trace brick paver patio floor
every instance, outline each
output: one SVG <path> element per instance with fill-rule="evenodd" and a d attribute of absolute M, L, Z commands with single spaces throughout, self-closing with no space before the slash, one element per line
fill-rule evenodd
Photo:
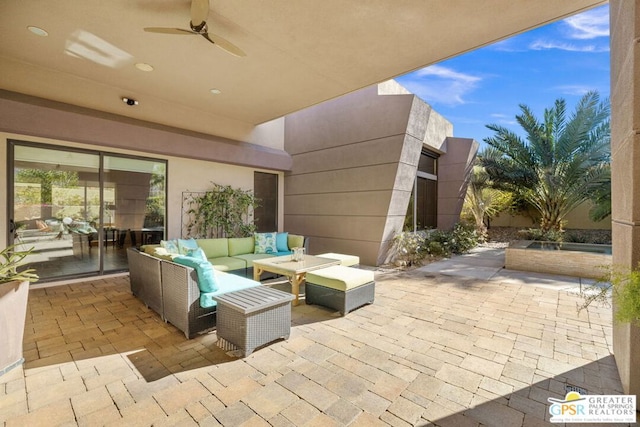
<path fill-rule="evenodd" d="M 130 294 L 127 276 L 32 290 L 24 341 L 26 364 L 0 377 L 0 426 L 104 426 L 220 425 L 229 426 L 374 426 L 379 425 L 502 426 L 535 426 L 548 424 L 548 397 L 564 398 L 567 385 L 580 387 L 592 394 L 623 394 L 611 349 L 611 309 L 595 307 L 578 315 L 575 308 L 579 298 L 566 292 L 536 287 L 437 275 L 414 272 L 377 274 L 376 303 L 341 317 L 328 310 L 303 304 L 294 308 L 291 339 L 270 344 L 242 360 L 231 356 L 216 346 L 215 332 L 189 340 Z"/>

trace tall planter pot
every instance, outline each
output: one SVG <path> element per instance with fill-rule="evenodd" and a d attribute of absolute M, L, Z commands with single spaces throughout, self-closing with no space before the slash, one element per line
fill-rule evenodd
<path fill-rule="evenodd" d="M 11 281 L 13 282 L 0 283 L 0 376 L 12 369 L 20 365 L 24 362 L 23 353 L 23 341 L 26 317 L 29 288 L 29 281 Z"/>

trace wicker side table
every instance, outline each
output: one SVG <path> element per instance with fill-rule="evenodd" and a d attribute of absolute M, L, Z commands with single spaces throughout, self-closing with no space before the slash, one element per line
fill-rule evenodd
<path fill-rule="evenodd" d="M 256 348 L 280 338 L 288 339 L 290 334 L 291 318 L 291 302 L 295 297 L 291 294 L 264 286 L 259 286 L 228 293 L 213 297 L 217 302 L 216 328 L 220 344 L 226 349 L 237 349 L 242 351 L 244 357 L 250 355 Z"/>

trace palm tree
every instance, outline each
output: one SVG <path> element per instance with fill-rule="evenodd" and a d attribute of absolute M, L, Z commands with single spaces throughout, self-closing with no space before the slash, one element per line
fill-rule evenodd
<path fill-rule="evenodd" d="M 581 98 L 571 116 L 567 117 L 565 99 L 558 99 L 552 108 L 545 109 L 543 122 L 539 121 L 527 105 L 520 104 L 521 114 L 515 117 L 524 131 L 525 139 L 504 127 L 494 124 L 486 126 L 496 134 L 484 140 L 489 146 L 478 159 L 484 167 L 496 186 L 516 193 L 538 211 L 541 218 L 540 226 L 543 232 L 553 230 L 562 231 L 564 217 L 579 205 L 592 198 L 597 190 L 603 195 L 602 188 L 610 184 L 610 142 L 609 107 L 608 102 L 600 102 L 598 92 L 589 92 Z"/>
<path fill-rule="evenodd" d="M 472 168 L 463 207 L 463 215 L 467 217 L 472 216 L 475 221 L 475 226 L 477 231 L 483 234 L 488 230 L 484 220 L 492 218 L 501 212 L 509 208 L 513 203 L 512 193 L 507 191 L 503 191 L 493 187 L 489 175 L 483 167 L 476 164 Z"/>

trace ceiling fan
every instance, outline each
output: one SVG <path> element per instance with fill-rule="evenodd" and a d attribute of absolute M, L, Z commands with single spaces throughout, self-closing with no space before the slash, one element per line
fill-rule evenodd
<path fill-rule="evenodd" d="M 155 33 L 182 35 L 201 35 L 210 42 L 231 54 L 239 57 L 246 56 L 245 52 L 227 40 L 217 35 L 208 32 L 208 27 L 206 21 L 209 11 L 209 0 L 192 0 L 191 7 L 191 11 L 190 30 L 178 28 L 156 27 L 146 27 L 143 31 Z"/>

